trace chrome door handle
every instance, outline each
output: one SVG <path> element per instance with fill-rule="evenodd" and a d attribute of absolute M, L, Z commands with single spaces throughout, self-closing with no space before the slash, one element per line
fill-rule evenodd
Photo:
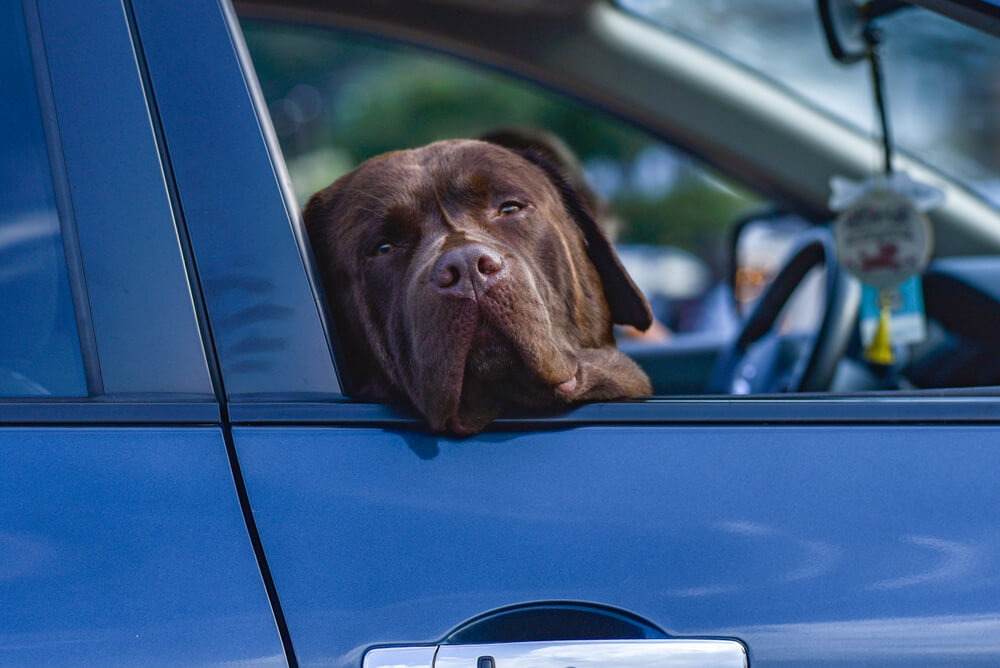
<path fill-rule="evenodd" d="M 677 639 L 601 640 L 412 646 L 408 647 L 381 647 L 369 649 L 364 656 L 363 668 L 748 668 L 748 654 L 745 646 L 737 640 L 723 639 Z"/>

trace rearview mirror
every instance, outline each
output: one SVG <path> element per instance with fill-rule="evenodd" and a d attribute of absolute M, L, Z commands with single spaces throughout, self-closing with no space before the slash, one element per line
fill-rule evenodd
<path fill-rule="evenodd" d="M 817 7 L 828 46 L 833 57 L 842 64 L 851 64 L 864 59 L 868 54 L 871 43 L 871 36 L 867 33 L 874 19 L 910 6 L 910 3 L 902 0 L 871 0 L 867 3 L 856 0 L 817 0 Z"/>

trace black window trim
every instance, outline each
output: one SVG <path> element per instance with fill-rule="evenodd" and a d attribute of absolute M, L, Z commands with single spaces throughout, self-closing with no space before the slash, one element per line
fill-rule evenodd
<path fill-rule="evenodd" d="M 828 424 L 907 424 L 1000 423 L 1000 387 L 971 389 L 872 393 L 833 396 L 815 394 L 742 397 L 677 397 L 585 404 L 555 413 L 515 413 L 502 417 L 491 424 L 490 430 L 557 429 L 604 424 L 662 426 L 694 425 L 779 424 L 821 425 Z M 397 406 L 353 401 L 338 397 L 327 400 L 305 399 L 294 401 L 262 398 L 251 401 L 232 401 L 227 405 L 232 425 L 280 425 L 369 426 L 427 429 L 425 421 L 412 411 Z"/>
<path fill-rule="evenodd" d="M 220 424 L 220 406 L 214 401 L 195 399 L 157 399 L 120 401 L 99 398 L 91 399 L 30 399 L 0 400 L 0 429 L 12 426 L 60 426 L 135 425 L 147 427 L 161 425 Z"/>

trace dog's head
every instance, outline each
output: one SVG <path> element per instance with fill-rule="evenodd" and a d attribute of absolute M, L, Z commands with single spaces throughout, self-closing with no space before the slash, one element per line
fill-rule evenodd
<path fill-rule="evenodd" d="M 649 383 L 642 371 L 615 348 L 612 326 L 615 322 L 645 329 L 652 322 L 649 306 L 622 267 L 613 248 L 599 228 L 587 203 L 562 175 L 552 156 L 531 148 L 511 149 L 484 141 L 454 140 L 374 157 L 312 197 L 303 214 L 343 348 L 348 375 L 356 395 L 377 400 L 404 399 L 425 415 L 433 429 L 463 434 L 478 432 L 507 405 L 554 406 L 580 400 L 612 399 L 649 394 Z"/>

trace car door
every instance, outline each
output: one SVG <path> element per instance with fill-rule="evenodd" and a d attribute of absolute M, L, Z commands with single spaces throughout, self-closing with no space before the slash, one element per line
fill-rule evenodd
<path fill-rule="evenodd" d="M 0 112 L 0 451 L 0 663 L 9 666 L 72 665 L 207 665 L 281 657 L 281 646 L 247 531 L 220 422 L 220 413 L 191 287 L 196 284 L 161 158 L 162 145 L 150 112 L 128 6 L 118 2 L 73 3 L 54 0 L 0 3 L 2 101 Z"/>
<path fill-rule="evenodd" d="M 734 642 L 747 649 L 752 665 L 989 665 L 1000 661 L 998 593 L 997 401 L 991 396 L 872 396 L 860 398 L 688 398 L 587 405 L 553 417 L 506 417 L 484 434 L 462 440 L 431 433 L 408 413 L 344 397 L 335 368 L 336 331 L 328 332 L 287 173 L 234 15 L 228 4 L 184 2 L 166 8 L 149 0 L 134 0 L 136 22 L 201 283 L 225 392 L 222 405 L 262 551 L 286 658 L 292 665 L 379 665 L 377 649 L 396 648 L 395 665 L 502 665 L 512 643 L 671 638 Z M 576 654 L 557 665 L 588 665 L 594 656 Z"/>

